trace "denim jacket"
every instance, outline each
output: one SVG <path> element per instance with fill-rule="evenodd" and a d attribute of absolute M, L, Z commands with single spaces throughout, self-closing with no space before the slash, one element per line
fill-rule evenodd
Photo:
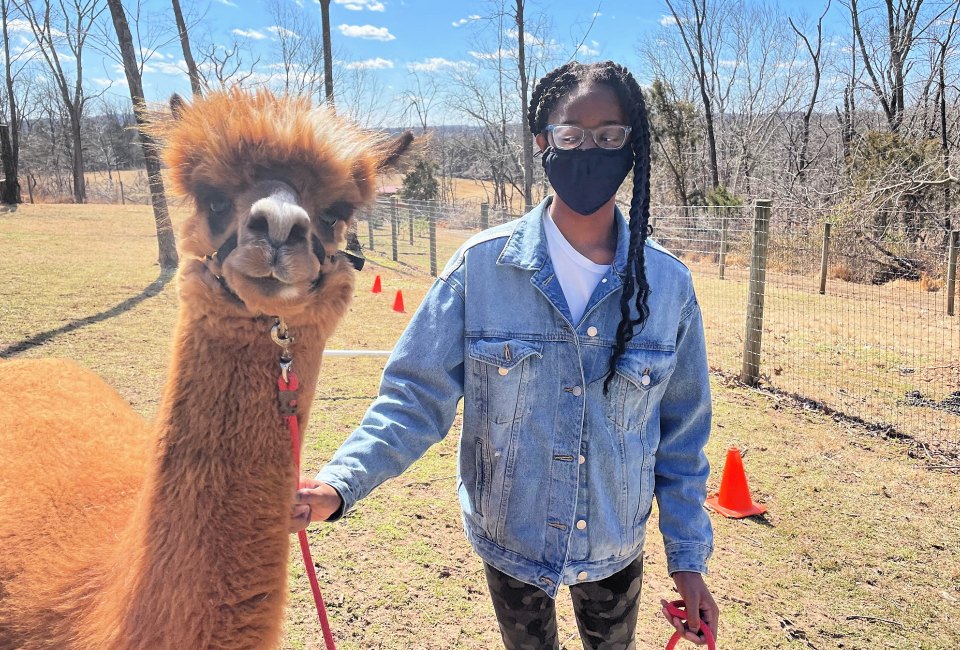
<path fill-rule="evenodd" d="M 690 571 L 704 573 L 712 548 L 712 526 L 703 506 L 709 467 L 703 450 L 710 430 L 711 403 L 702 320 L 687 267 L 650 239 L 643 254 L 649 287 L 649 318 L 628 345 L 605 395 L 604 384 L 620 317 L 620 299 L 629 238 L 628 225 L 617 209 L 618 242 L 614 262 L 593 293 L 579 323 L 573 323 L 549 257 L 541 217 L 550 197 L 521 219 L 480 233 L 463 245 L 433 285 L 397 343 L 383 373 L 379 397 L 317 478 L 333 486 L 344 499 L 343 513 L 386 480 L 401 473 L 450 430 L 459 404 L 463 398 L 463 426 L 459 442 L 457 488 L 467 538 L 485 562 L 556 597 L 560 585 L 605 578 L 628 565 L 641 553 L 654 495 L 658 501 L 669 572 Z"/>

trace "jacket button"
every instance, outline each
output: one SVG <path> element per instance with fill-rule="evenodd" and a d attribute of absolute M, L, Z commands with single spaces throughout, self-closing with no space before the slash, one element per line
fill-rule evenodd
<path fill-rule="evenodd" d="M 584 581 L 588 578 L 588 574 L 586 571 L 582 571 L 577 574 L 577 577 L 578 581 Z"/>
<path fill-rule="evenodd" d="M 587 522 L 584 520 L 581 520 L 577 521 L 576 526 L 579 530 L 584 530 L 587 526 Z"/>
<path fill-rule="evenodd" d="M 582 395 L 582 388 L 579 386 L 574 386 L 571 391 L 573 395 L 578 397 Z"/>
<path fill-rule="evenodd" d="M 498 373 L 502 376 L 504 376 L 508 374 L 509 370 L 508 368 L 503 367 L 499 367 L 498 369 Z"/>
<path fill-rule="evenodd" d="M 596 327 L 592 326 L 587 329 L 587 335 L 591 337 L 595 337 L 597 335 L 598 331 Z"/>
<path fill-rule="evenodd" d="M 578 461 L 581 465 L 585 463 L 586 459 L 584 455 L 579 455 L 579 457 Z"/>
<path fill-rule="evenodd" d="M 643 386 L 647 386 L 651 383 L 651 379 L 649 374 L 644 374 L 641 378 L 640 382 Z"/>

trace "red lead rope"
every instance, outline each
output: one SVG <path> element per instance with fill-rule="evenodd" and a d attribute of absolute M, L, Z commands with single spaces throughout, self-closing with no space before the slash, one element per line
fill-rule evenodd
<path fill-rule="evenodd" d="M 298 378 L 294 372 L 287 371 L 288 382 L 281 374 L 278 380 L 280 395 L 281 411 L 290 431 L 297 478 L 299 482 L 300 468 L 300 451 L 299 426 L 296 414 L 296 392 L 298 388 Z M 298 539 L 311 588 L 327 650 L 336 650 L 336 648 L 312 559 L 306 529 L 301 529 L 298 534 Z"/>

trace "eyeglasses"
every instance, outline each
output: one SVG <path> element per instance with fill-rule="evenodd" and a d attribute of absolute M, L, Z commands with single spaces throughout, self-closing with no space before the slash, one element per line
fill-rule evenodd
<path fill-rule="evenodd" d="M 579 126 L 564 124 L 552 124 L 545 127 L 545 131 L 553 134 L 553 142 L 557 149 L 568 150 L 579 148 L 584 141 L 586 133 L 590 133 L 595 145 L 600 148 L 615 150 L 623 147 L 633 127 L 618 125 L 607 125 L 592 129 L 585 129 Z"/>

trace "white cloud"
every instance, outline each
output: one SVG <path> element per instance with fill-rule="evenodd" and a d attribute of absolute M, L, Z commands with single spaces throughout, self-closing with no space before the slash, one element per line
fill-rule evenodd
<path fill-rule="evenodd" d="M 420 62 L 413 62 L 406 65 L 407 69 L 413 72 L 436 72 L 442 69 L 459 67 L 468 64 L 465 62 L 459 62 L 451 61 L 441 57 L 432 57 Z"/>
<path fill-rule="evenodd" d="M 372 69 L 376 70 L 381 69 L 390 69 L 394 68 L 394 61 L 378 57 L 361 61 L 350 62 L 344 66 L 348 69 Z"/>
<path fill-rule="evenodd" d="M 544 46 L 544 43 L 542 39 L 524 30 L 524 41 L 526 46 Z M 505 31 L 506 36 L 513 41 L 517 40 L 519 33 L 518 29 L 510 28 Z"/>
<path fill-rule="evenodd" d="M 661 26 L 669 26 L 678 24 L 677 19 L 672 15 L 662 15 L 659 21 Z"/>
<path fill-rule="evenodd" d="M 339 5 L 343 5 L 346 9 L 354 11 L 361 11 L 365 9 L 370 11 L 379 12 L 384 12 L 385 8 L 384 4 L 378 0 L 335 0 L 335 3 Z"/>
<path fill-rule="evenodd" d="M 155 73 L 169 75 L 181 75 L 187 73 L 186 63 L 181 60 L 174 63 L 161 61 L 153 63 L 149 62 L 143 65 L 143 73 Z"/>
<path fill-rule="evenodd" d="M 599 45 L 598 41 L 592 40 L 590 45 L 585 43 L 580 46 L 578 53 L 582 54 L 585 56 L 596 56 L 600 54 Z"/>
<path fill-rule="evenodd" d="M 239 6 L 236 3 L 231 0 L 215 0 L 219 3 L 226 6 L 235 8 Z"/>
<path fill-rule="evenodd" d="M 266 38 L 266 35 L 259 31 L 253 29 L 245 30 L 236 28 L 230 31 L 235 35 L 256 40 L 262 40 Z"/>
<path fill-rule="evenodd" d="M 342 24 L 337 27 L 342 35 L 348 37 L 384 41 L 394 41 L 396 37 L 389 32 L 388 28 L 384 27 L 377 27 L 370 25 L 350 25 Z"/>
<path fill-rule="evenodd" d="M 488 52 L 468 51 L 469 54 L 476 59 L 483 60 L 514 59 L 518 57 L 518 51 L 515 49 L 500 48 L 498 51 Z"/>
<path fill-rule="evenodd" d="M 291 30 L 285 28 L 281 26 L 271 26 L 266 28 L 267 30 L 277 36 L 284 36 L 290 38 L 300 38 L 299 34 Z"/>
<path fill-rule="evenodd" d="M 95 84 L 99 86 L 104 88 L 112 86 L 115 82 L 113 80 L 106 78 L 92 78 L 91 81 Z"/>
<path fill-rule="evenodd" d="M 458 20 L 451 23 L 452 27 L 460 27 L 474 21 L 478 20 L 482 17 L 478 15 L 471 15 L 469 16 Z"/>
<path fill-rule="evenodd" d="M 596 11 L 592 14 L 593 18 L 597 18 L 598 17 L 603 16 L 603 13 L 599 11 Z"/>

